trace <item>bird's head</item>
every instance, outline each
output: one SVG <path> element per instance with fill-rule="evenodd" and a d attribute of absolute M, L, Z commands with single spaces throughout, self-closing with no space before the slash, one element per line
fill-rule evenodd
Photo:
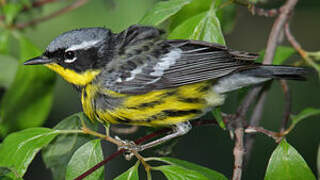
<path fill-rule="evenodd" d="M 111 53 L 112 43 L 110 43 L 112 38 L 112 34 L 110 30 L 103 28 L 84 28 L 77 30 L 73 30 L 62 34 L 52 41 L 48 46 L 45 51 L 41 56 L 33 58 L 29 60 L 24 63 L 26 65 L 33 65 L 42 64 L 46 66 L 56 72 L 69 82 L 75 85 L 79 86 L 83 86 L 89 83 L 101 72 L 101 68 L 107 64 L 112 55 Z"/>

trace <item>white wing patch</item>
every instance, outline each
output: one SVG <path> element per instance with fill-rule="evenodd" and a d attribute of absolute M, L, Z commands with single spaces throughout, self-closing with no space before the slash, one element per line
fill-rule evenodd
<path fill-rule="evenodd" d="M 116 81 L 117 82 L 121 83 L 122 81 L 122 80 L 119 76 Z"/>
<path fill-rule="evenodd" d="M 164 71 L 170 68 L 170 66 L 174 65 L 176 62 L 176 60 L 180 58 L 182 53 L 182 50 L 177 48 L 170 51 L 169 53 L 165 54 L 153 68 L 154 70 L 154 72 L 151 72 L 150 75 L 159 77 L 163 75 Z"/>
<path fill-rule="evenodd" d="M 99 42 L 101 41 L 99 40 L 93 40 L 91 41 L 84 41 L 80 44 L 73 45 L 66 50 L 66 52 L 68 51 L 72 51 L 81 49 L 85 50 L 86 49 L 90 49 L 88 48 L 92 47 Z"/>
<path fill-rule="evenodd" d="M 131 76 L 126 78 L 125 81 L 130 81 L 134 79 L 137 74 L 141 73 L 143 68 L 146 67 L 147 64 L 143 64 L 145 65 L 139 66 L 130 72 Z"/>

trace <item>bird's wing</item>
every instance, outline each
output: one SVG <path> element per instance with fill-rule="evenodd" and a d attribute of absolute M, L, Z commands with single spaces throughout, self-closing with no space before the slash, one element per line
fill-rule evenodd
<path fill-rule="evenodd" d="M 132 94 L 142 94 L 154 90 L 158 90 L 176 87 L 184 85 L 222 77 L 239 70 L 255 67 L 259 64 L 254 63 L 254 61 L 258 56 L 257 54 L 237 51 L 232 50 L 218 44 L 209 43 L 201 41 L 187 40 L 166 40 L 164 41 L 156 41 L 148 51 L 142 51 L 131 56 L 119 56 L 110 67 L 118 67 L 110 74 L 105 74 L 109 77 L 103 84 L 105 88 L 121 93 Z"/>

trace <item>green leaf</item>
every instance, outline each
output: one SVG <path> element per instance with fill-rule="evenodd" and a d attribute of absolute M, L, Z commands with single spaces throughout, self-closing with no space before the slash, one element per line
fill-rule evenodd
<path fill-rule="evenodd" d="M 188 19 L 175 28 L 168 36 L 168 39 L 187 39 L 191 37 L 194 31 L 194 30 L 201 20 L 206 17 L 204 16 L 208 13 L 205 12 L 201 13 Z"/>
<path fill-rule="evenodd" d="M 222 129 L 226 129 L 225 122 L 224 124 L 223 118 L 221 113 L 221 109 L 220 107 L 216 107 L 212 112 L 213 116 L 214 116 L 216 121 L 217 121 L 219 125 Z"/>
<path fill-rule="evenodd" d="M 18 63 L 16 59 L 10 56 L 4 55 L 0 55 L 0 87 L 9 88 L 14 79 L 15 75 L 15 74 L 17 70 Z"/>
<path fill-rule="evenodd" d="M 169 0 L 171 1 L 166 1 L 158 2 L 153 8 L 149 10 L 141 20 L 139 23 L 139 24 L 156 26 L 160 24 L 166 20 L 170 17 L 175 14 L 184 6 L 190 3 L 193 0 Z"/>
<path fill-rule="evenodd" d="M 154 169 L 159 170 L 166 176 L 168 180 L 209 180 L 208 178 L 200 173 L 199 172 L 184 168 L 180 166 L 174 165 L 165 165 L 154 168 Z"/>
<path fill-rule="evenodd" d="M 276 65 L 280 65 L 282 64 L 290 57 L 295 53 L 295 50 L 293 48 L 285 46 L 278 46 L 275 53 L 274 59 L 272 64 Z M 263 60 L 263 58 L 265 54 L 265 50 L 264 50 L 259 53 L 260 55 L 258 59 L 257 58 L 256 62 L 260 62 L 260 64 Z"/>
<path fill-rule="evenodd" d="M 217 10 L 217 16 L 219 19 L 221 23 L 221 27 L 223 32 L 226 33 L 231 33 L 233 29 L 235 24 L 236 14 L 236 7 L 234 3 L 233 3 L 222 7 Z M 228 3 L 227 0 L 223 0 L 223 3 Z"/>
<path fill-rule="evenodd" d="M 8 46 L 9 48 L 9 41 L 10 31 L 6 30 L 2 31 L 0 31 L 0 54 L 7 54 L 9 49 Z"/>
<path fill-rule="evenodd" d="M 95 165 L 103 160 L 103 155 L 101 146 L 100 139 L 96 139 L 88 142 L 80 147 L 73 155 L 70 161 L 67 166 L 66 173 L 66 180 L 70 180 L 75 178 L 94 166 Z M 104 167 L 101 167 L 87 177 L 86 180 L 93 180 L 104 179 Z"/>
<path fill-rule="evenodd" d="M 225 180 L 229 179 L 227 178 L 222 174 L 218 172 L 202 166 L 185 161 L 173 158 L 165 157 L 161 157 L 163 158 L 152 158 L 155 160 L 161 161 L 166 163 L 184 168 L 190 170 L 200 173 L 208 179 L 221 180 Z"/>
<path fill-rule="evenodd" d="M 5 16 L 5 20 L 6 24 L 12 24 L 13 21 L 20 11 L 22 9 L 23 5 L 19 3 L 6 3 L 2 8 L 3 11 Z"/>
<path fill-rule="evenodd" d="M 187 19 L 194 16 L 206 11 L 208 11 L 210 8 L 210 4 L 214 1 L 210 0 L 193 0 L 193 1 L 185 6 L 178 12 L 173 16 L 170 19 L 170 27 L 169 25 L 170 32 Z"/>
<path fill-rule="evenodd" d="M 11 177 L 14 177 L 13 173 L 9 168 L 5 167 L 0 167 L 0 179 L 3 180 L 10 180 L 14 179 Z"/>
<path fill-rule="evenodd" d="M 113 180 L 139 180 L 138 168 L 140 163 L 139 164 L 139 160 L 136 164 L 125 172 L 120 175 Z"/>
<path fill-rule="evenodd" d="M 20 0 L 23 5 L 29 7 L 29 9 L 32 5 L 32 4 L 31 0 Z"/>
<path fill-rule="evenodd" d="M 169 34 L 168 38 L 171 39 L 188 39 L 201 40 L 211 42 L 213 42 L 225 45 L 224 37 L 223 36 L 218 18 L 216 16 L 216 11 L 215 4 L 212 4 L 212 6 L 209 11 L 204 12 L 197 15 L 188 19 L 178 26 Z"/>
<path fill-rule="evenodd" d="M 83 134 L 62 134 L 53 140 L 47 147 L 43 149 L 42 153 L 42 157 L 45 163 L 47 168 L 49 168 L 52 172 L 54 180 L 63 180 L 65 177 L 67 165 L 75 151 L 84 144 L 89 141 L 94 137 Z M 63 130 L 80 130 L 82 126 L 81 119 L 85 121 L 88 128 L 92 130 L 97 130 L 97 124 L 93 125 L 83 112 L 77 113 L 70 116 L 65 119 L 55 126 L 54 129 Z"/>
<path fill-rule="evenodd" d="M 266 171 L 265 180 L 275 180 L 273 179 L 282 180 L 303 180 L 301 179 L 310 180 L 316 180 L 316 179 L 312 172 L 300 154 L 284 139 L 273 152 L 269 161 L 268 166 Z"/>
<path fill-rule="evenodd" d="M 219 20 L 216 16 L 215 10 L 210 10 L 206 15 L 199 23 L 194 30 L 194 31 L 191 37 L 189 38 L 193 39 L 197 39 L 205 41 L 217 43 L 225 45 L 225 43 L 223 35 L 221 29 Z"/>
<path fill-rule="evenodd" d="M 30 42 L 22 36 L 19 38 L 21 53 L 21 59 L 19 62 L 17 72 L 14 80 L 2 99 L 0 106 L 1 107 L 0 111 L 1 123 L 0 127 L 1 131 L 0 134 L 1 137 L 9 132 L 21 129 L 38 126 L 42 125 L 46 118 L 50 110 L 53 98 L 53 92 L 55 81 L 55 74 L 46 68 L 41 66 L 24 66 L 23 62 L 42 53 Z"/>
<path fill-rule="evenodd" d="M 307 108 L 303 110 L 298 114 L 296 115 L 291 115 L 292 123 L 293 127 L 294 126 L 303 120 L 309 117 L 317 115 L 320 115 L 320 109 L 312 108 Z"/>
<path fill-rule="evenodd" d="M 10 134 L 4 140 L 0 147 L 0 167 L 6 167 L 10 169 L 17 177 L 23 177 L 29 165 L 37 153 L 45 146 L 50 143 L 59 132 L 51 129 L 45 128 L 32 128 Z"/>

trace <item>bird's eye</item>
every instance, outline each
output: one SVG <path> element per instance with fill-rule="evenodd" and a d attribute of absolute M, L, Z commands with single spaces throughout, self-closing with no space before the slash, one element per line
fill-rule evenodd
<path fill-rule="evenodd" d="M 75 55 L 73 51 L 66 51 L 64 55 L 65 60 L 63 60 L 67 63 L 71 63 L 75 61 L 76 59 Z"/>

